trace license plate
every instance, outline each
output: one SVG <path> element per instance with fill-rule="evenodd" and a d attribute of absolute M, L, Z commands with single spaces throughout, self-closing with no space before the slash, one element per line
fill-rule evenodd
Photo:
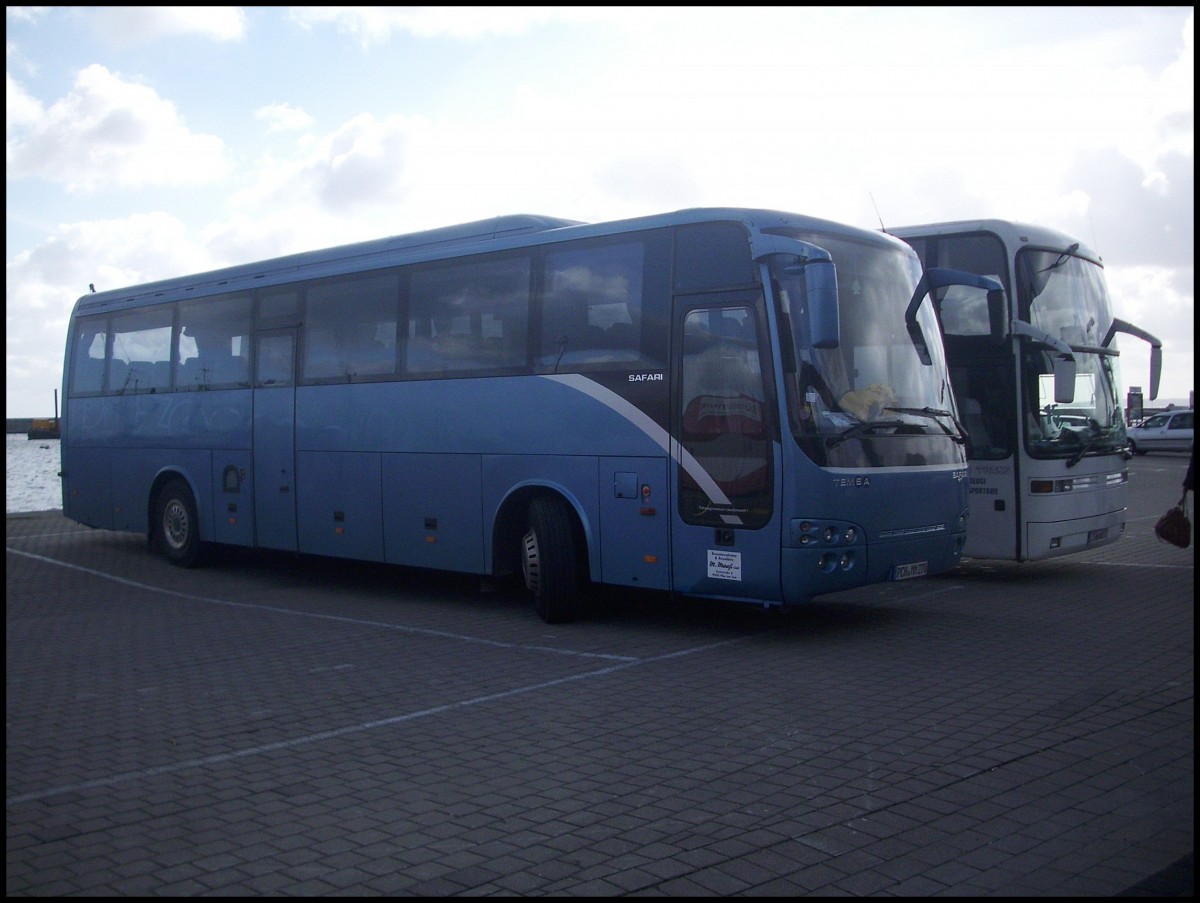
<path fill-rule="evenodd" d="M 928 571 L 928 561 L 920 561 L 906 564 L 897 565 L 894 572 L 893 580 L 897 581 L 926 575 Z"/>

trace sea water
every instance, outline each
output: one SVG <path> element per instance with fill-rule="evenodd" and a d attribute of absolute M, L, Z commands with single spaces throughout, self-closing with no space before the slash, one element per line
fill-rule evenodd
<path fill-rule="evenodd" d="M 61 481 L 59 475 L 61 468 L 59 439 L 29 440 L 24 433 L 8 433 L 6 437 L 6 513 L 15 513 L 62 509 Z"/>

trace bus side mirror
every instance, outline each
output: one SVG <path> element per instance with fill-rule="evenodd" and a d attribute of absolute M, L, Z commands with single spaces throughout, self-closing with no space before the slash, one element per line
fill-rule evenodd
<path fill-rule="evenodd" d="M 818 258 L 787 266 L 783 271 L 787 276 L 802 276 L 805 281 L 806 305 L 811 342 L 814 348 L 829 349 L 840 347 L 840 320 L 836 268 L 832 260 Z"/>
<path fill-rule="evenodd" d="M 1064 356 L 1056 356 L 1053 361 L 1054 390 L 1055 404 L 1071 404 L 1074 400 L 1076 373 L 1076 362 L 1073 356 L 1066 355 Z"/>
<path fill-rule="evenodd" d="M 998 345 L 1008 336 L 1009 326 L 1009 320 L 1006 293 L 1002 290 L 991 290 L 986 293 L 989 321 L 989 331 L 992 338 Z"/>
<path fill-rule="evenodd" d="M 1162 342 L 1154 336 L 1126 321 L 1114 318 L 1101 344 L 1106 349 L 1117 332 L 1124 332 L 1142 339 L 1151 345 L 1150 374 L 1150 399 L 1155 399 L 1158 393 L 1161 374 L 1162 352 Z"/>
<path fill-rule="evenodd" d="M 1032 339 L 1038 344 L 1051 351 L 1054 386 L 1055 403 L 1062 404 L 1072 403 L 1074 399 L 1076 369 L 1076 361 L 1071 347 L 1061 340 L 1041 331 L 1026 321 L 1014 319 L 1010 325 L 1013 336 L 1024 336 Z"/>
<path fill-rule="evenodd" d="M 840 326 L 839 303 L 835 265 L 830 261 L 817 260 L 810 263 L 805 267 L 805 275 L 809 316 L 809 324 L 813 347 L 826 349 L 837 348 L 840 344 Z"/>
<path fill-rule="evenodd" d="M 992 336 L 1003 336 L 1007 334 L 1006 324 L 997 321 L 997 317 L 1005 313 L 1003 288 L 996 279 L 953 269 L 932 267 L 924 271 L 915 289 L 905 314 L 906 326 L 913 344 L 922 363 L 931 366 L 932 359 L 921 327 L 915 317 L 925 297 L 938 289 L 953 285 L 963 285 L 982 289 L 987 293 L 989 320 L 989 326 Z"/>

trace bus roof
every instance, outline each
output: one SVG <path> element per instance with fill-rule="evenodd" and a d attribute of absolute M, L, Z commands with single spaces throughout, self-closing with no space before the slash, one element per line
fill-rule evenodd
<path fill-rule="evenodd" d="M 954 221 L 890 228 L 885 231 L 900 238 L 921 237 L 969 232 L 990 232 L 996 234 L 1010 247 L 1019 247 L 1025 245 L 1057 251 L 1064 251 L 1074 244 L 1078 244 L 1075 254 L 1103 266 L 1101 256 L 1087 245 L 1071 235 L 1049 227 L 1028 223 L 998 219 L 979 219 Z"/>
<path fill-rule="evenodd" d="M 195 297 L 241 291 L 308 278 L 468 255 L 487 250 L 500 250 L 670 226 L 717 221 L 736 221 L 765 232 L 794 230 L 817 231 L 907 248 L 900 240 L 888 234 L 798 214 L 750 208 L 691 208 L 673 212 L 594 224 L 540 215 L 516 214 L 316 250 L 84 295 L 76 301 L 75 315 L 146 305 L 158 301 L 177 300 L 183 293 Z"/>

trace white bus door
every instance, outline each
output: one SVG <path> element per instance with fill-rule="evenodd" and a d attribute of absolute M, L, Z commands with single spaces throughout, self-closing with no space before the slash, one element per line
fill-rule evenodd
<path fill-rule="evenodd" d="M 1013 352 L 1010 342 L 997 346 L 986 337 L 951 335 L 945 337 L 947 354 L 951 361 L 950 374 L 962 424 L 966 431 L 969 487 L 969 519 L 964 555 L 975 558 L 1021 559 L 1020 502 L 1017 493 L 1018 450 L 1019 446 L 1015 375 L 1013 369 Z"/>
<path fill-rule="evenodd" d="M 969 525 L 964 554 L 971 558 L 1022 559 L 1019 525 L 1019 509 L 1016 491 L 1015 457 L 1010 457 L 1000 460 L 969 460 L 968 472 L 969 482 Z"/>
<path fill-rule="evenodd" d="M 295 387 L 296 329 L 288 328 L 256 332 L 256 366 L 254 386 L 253 460 L 254 467 L 256 546 L 293 551 L 297 549 L 295 465 Z"/>

